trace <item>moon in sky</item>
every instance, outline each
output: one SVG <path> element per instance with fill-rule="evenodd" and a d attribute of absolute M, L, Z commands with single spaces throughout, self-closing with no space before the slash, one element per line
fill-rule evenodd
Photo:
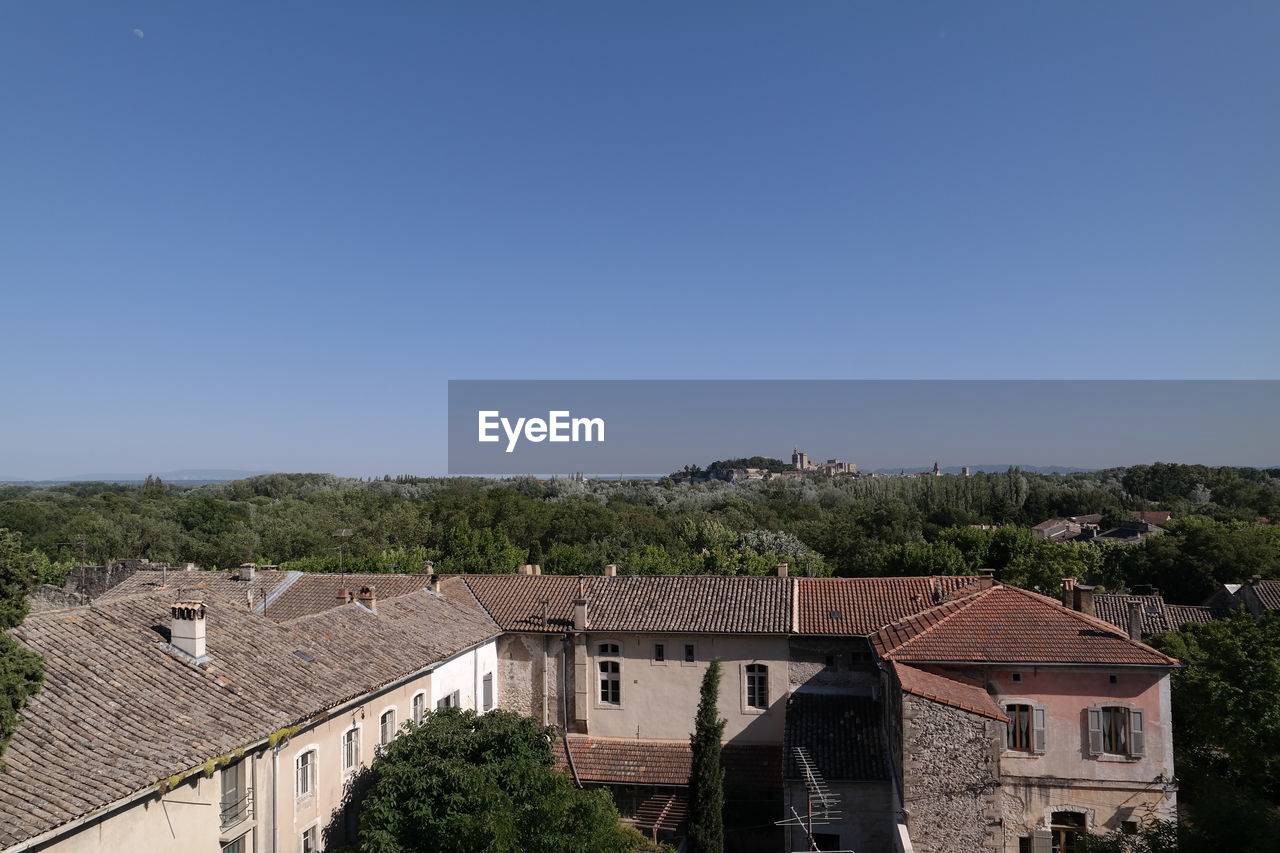
<path fill-rule="evenodd" d="M 143 30 L 135 27 L 132 31 L 135 36 L 140 39 L 144 38 L 145 34 Z"/>

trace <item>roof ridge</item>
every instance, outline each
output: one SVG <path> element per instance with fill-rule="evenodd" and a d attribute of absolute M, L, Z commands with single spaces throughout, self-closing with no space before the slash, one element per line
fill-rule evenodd
<path fill-rule="evenodd" d="M 987 588 L 980 589 L 970 595 L 941 602 L 935 606 L 898 621 L 882 628 L 878 633 L 892 629 L 896 626 L 910 622 L 921 620 L 935 611 L 945 607 L 951 608 L 948 613 L 902 642 L 887 649 L 886 655 L 895 653 L 916 640 L 931 632 L 960 612 L 969 604 L 1003 585 L 997 585 Z"/>
<path fill-rule="evenodd" d="M 1099 617 L 1090 615 L 1065 606 L 1059 600 L 1028 590 L 1010 585 L 1009 589 L 1015 590 L 1020 594 L 1060 608 L 1068 614 L 1095 627 L 1100 628 L 1131 645 L 1154 652 L 1169 661 L 1177 663 L 1176 659 L 1149 645 L 1133 639 L 1126 632 L 1115 625 Z"/>

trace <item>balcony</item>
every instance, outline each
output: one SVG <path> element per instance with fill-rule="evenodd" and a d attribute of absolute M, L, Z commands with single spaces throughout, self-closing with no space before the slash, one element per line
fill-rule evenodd
<path fill-rule="evenodd" d="M 224 830 L 253 818 L 253 791 L 250 787 L 231 794 L 225 794 L 221 800 L 220 819 L 220 827 Z"/>

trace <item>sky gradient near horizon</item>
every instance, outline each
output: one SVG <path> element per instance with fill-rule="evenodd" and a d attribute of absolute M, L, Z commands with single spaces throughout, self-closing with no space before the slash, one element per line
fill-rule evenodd
<path fill-rule="evenodd" d="M 446 380 L 474 378 L 1044 378 L 1276 378 L 1279 300 L 1280 5 L 1273 2 L 785 2 L 115 2 L 7 3 L 0 12 L 0 116 L 0 377 L 0 477 L 51 479 L 83 472 L 221 468 L 328 471 L 351 475 L 444 472 Z M 977 461 L 1081 465 L 1084 447 L 1030 459 Z M 904 439 L 885 466 L 929 454 Z"/>

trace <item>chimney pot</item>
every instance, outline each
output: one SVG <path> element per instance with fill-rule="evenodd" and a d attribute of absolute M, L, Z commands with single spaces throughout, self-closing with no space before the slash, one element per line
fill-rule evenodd
<path fill-rule="evenodd" d="M 1077 584 L 1074 589 L 1073 602 L 1073 609 L 1090 616 L 1095 616 L 1094 595 L 1094 587 L 1081 584 Z"/>
<path fill-rule="evenodd" d="M 611 577 L 615 577 L 617 574 L 617 566 L 614 564 L 607 564 L 604 568 L 604 576 Z"/>
<path fill-rule="evenodd" d="M 363 603 L 371 610 L 376 612 L 376 602 L 375 587 L 371 586 L 365 586 L 360 589 L 358 596 L 358 600 Z"/>
<path fill-rule="evenodd" d="M 337 593 L 337 598 L 341 601 L 348 603 L 352 600 L 352 594 L 350 590 L 346 588 L 340 588 Z"/>
<path fill-rule="evenodd" d="M 429 580 L 429 590 L 433 593 L 440 594 L 440 576 L 435 573 L 431 573 Z"/>
<path fill-rule="evenodd" d="M 1128 604 L 1128 633 L 1130 638 L 1137 641 L 1141 641 L 1143 633 L 1142 627 L 1143 621 L 1142 608 L 1140 603 L 1136 601 L 1130 601 Z"/>
<path fill-rule="evenodd" d="M 200 601 L 180 600 L 171 605 L 172 621 L 170 635 L 170 646 L 201 664 L 207 659 L 206 650 L 206 614 L 205 605 Z"/>
<path fill-rule="evenodd" d="M 787 577 L 789 573 L 789 565 L 786 563 L 778 563 L 776 567 L 776 573 L 778 577 Z"/>
<path fill-rule="evenodd" d="M 1075 599 L 1074 589 L 1076 580 L 1074 577 L 1067 577 L 1062 579 L 1062 600 L 1063 606 L 1074 609 L 1075 605 L 1074 603 Z"/>
<path fill-rule="evenodd" d="M 978 586 L 982 589 L 990 589 L 994 584 L 994 569 L 990 568 L 978 568 Z"/>

